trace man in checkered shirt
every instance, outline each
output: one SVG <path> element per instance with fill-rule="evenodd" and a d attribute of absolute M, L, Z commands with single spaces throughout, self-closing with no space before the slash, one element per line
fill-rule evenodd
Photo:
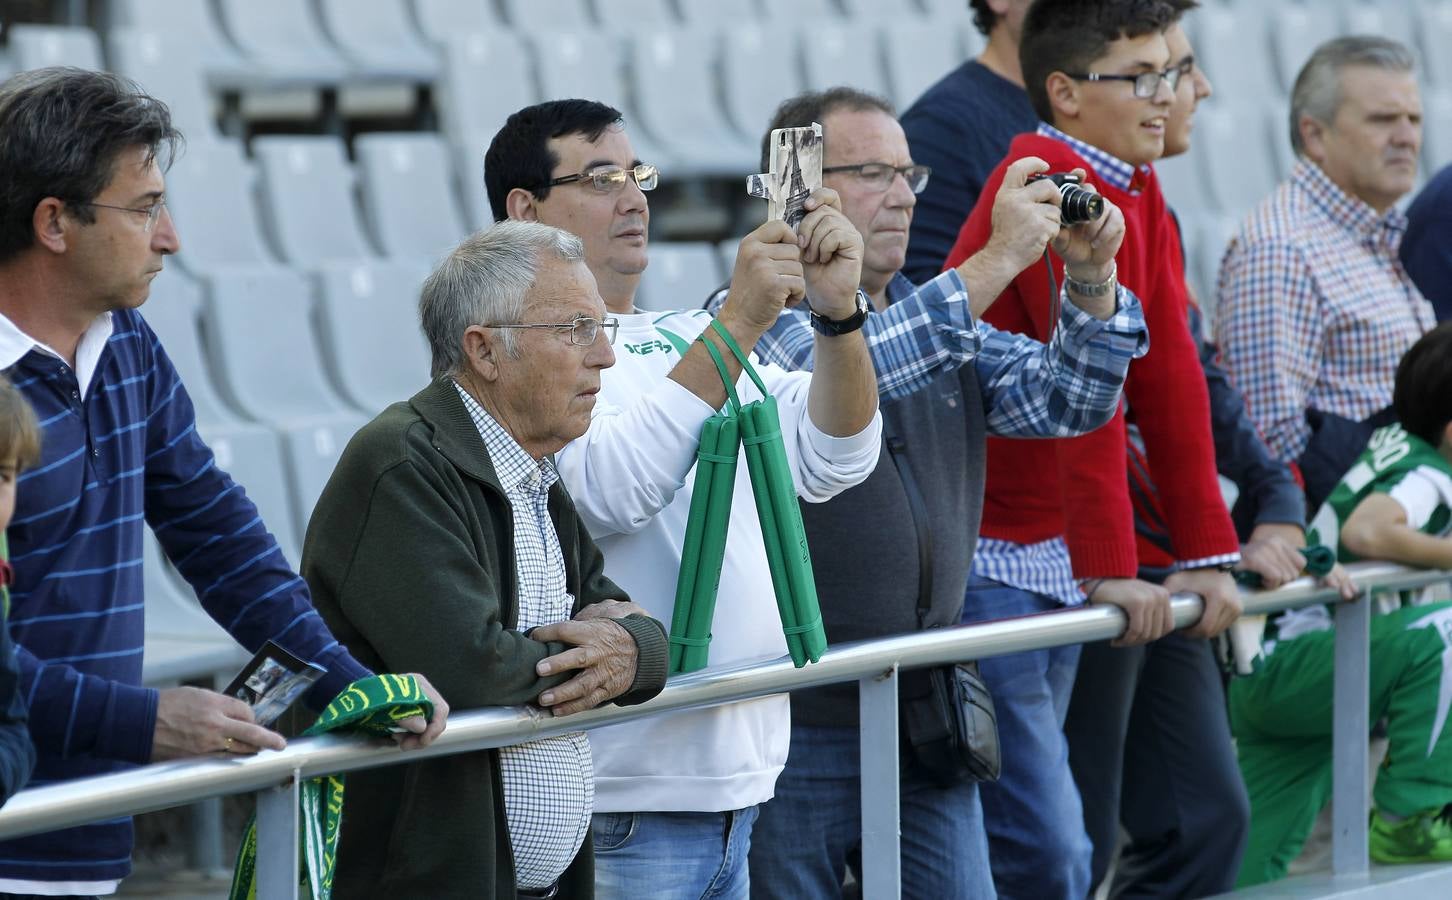
<path fill-rule="evenodd" d="M 550 456 L 588 427 L 602 371 L 614 364 L 615 320 L 607 314 L 579 238 L 540 223 L 509 222 L 474 235 L 450 253 L 423 285 L 419 311 L 432 354 L 432 381 L 407 402 L 395 403 L 353 437 L 320 499 L 308 529 L 302 565 L 320 611 L 340 641 L 367 664 L 408 660 L 459 708 L 535 703 L 548 719 L 601 705 L 644 702 L 664 687 L 668 655 L 664 630 L 603 574 L 604 562 L 561 482 Z M 594 877 L 590 831 L 595 773 L 590 742 L 582 731 L 548 732 L 528 743 L 351 775 L 335 878 L 336 897 L 413 896 L 491 898 L 590 897 Z"/>
<path fill-rule="evenodd" d="M 1406 217 L 1392 207 L 1414 187 L 1422 133 L 1421 110 L 1412 55 L 1401 43 L 1378 37 L 1353 36 L 1331 40 L 1317 49 L 1298 75 L 1291 99 L 1290 132 L 1298 160 L 1288 180 L 1247 217 L 1230 244 L 1219 273 L 1217 332 L 1225 361 L 1273 452 L 1284 462 L 1300 461 L 1313 502 L 1319 501 L 1363 446 L 1372 428 L 1356 426 L 1390 405 L 1396 361 L 1434 322 L 1433 310 L 1409 279 L 1397 256 Z"/>

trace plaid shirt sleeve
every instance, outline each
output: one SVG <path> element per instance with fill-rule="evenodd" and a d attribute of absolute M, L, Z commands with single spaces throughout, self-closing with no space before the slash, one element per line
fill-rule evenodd
<path fill-rule="evenodd" d="M 988 323 L 979 323 L 983 345 L 974 362 L 984 396 L 988 432 L 995 435 L 1022 438 L 1075 436 L 1096 429 L 1115 415 L 1130 362 L 1148 352 L 1149 337 L 1138 298 L 1126 288 L 1118 286 L 1116 313 L 1103 322 L 1073 305 L 1063 293 L 1059 326 L 1047 345 L 1019 334 L 996 330 Z"/>
<path fill-rule="evenodd" d="M 1317 379 L 1325 337 L 1313 281 L 1304 258 L 1297 249 L 1279 241 L 1262 241 L 1247 245 L 1237 240 L 1227 253 L 1219 275 L 1217 328 L 1223 360 L 1272 452 L 1282 461 L 1294 459 L 1305 449 L 1310 430 L 1304 416 L 1308 395 Z"/>
<path fill-rule="evenodd" d="M 890 305 L 885 311 L 871 311 L 864 328 L 881 398 L 891 400 L 914 393 L 942 374 L 966 364 L 978 354 L 981 341 L 978 324 L 972 319 L 967 291 L 958 273 L 950 269 Z M 815 334 L 806 309 L 800 306 L 784 310 L 773 327 L 759 339 L 754 351 L 763 360 L 790 370 L 812 370 Z M 724 291 L 709 304 L 714 314 L 724 299 Z"/>

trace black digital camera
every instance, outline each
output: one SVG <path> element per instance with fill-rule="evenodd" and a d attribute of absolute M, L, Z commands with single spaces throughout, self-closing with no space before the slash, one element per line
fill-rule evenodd
<path fill-rule="evenodd" d="M 1058 186 L 1061 197 L 1061 225 L 1070 226 L 1091 222 L 1099 218 L 1104 210 L 1104 202 L 1102 196 L 1081 187 L 1081 177 L 1068 173 L 1054 173 L 1029 176 L 1028 183 L 1046 179 L 1053 181 Z"/>

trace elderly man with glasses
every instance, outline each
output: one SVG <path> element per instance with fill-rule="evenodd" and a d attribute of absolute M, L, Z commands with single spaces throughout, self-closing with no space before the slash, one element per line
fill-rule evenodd
<path fill-rule="evenodd" d="M 485 181 L 494 216 L 550 223 L 578 234 L 608 310 L 620 320 L 617 365 L 604 374 L 589 430 L 557 454 L 561 476 L 606 557 L 606 573 L 660 620 L 670 619 L 694 484 L 694 466 L 703 424 L 728 398 L 710 350 L 719 353 L 743 403 L 760 399 L 760 391 L 742 373 L 725 339 L 702 310 L 663 314 L 638 311 L 634 296 L 647 261 L 648 191 L 656 185 L 655 171 L 637 159 L 617 109 L 587 100 L 563 100 L 525 108 L 510 117 L 485 154 Z M 748 890 L 746 859 L 758 804 L 768 799 L 786 758 L 790 727 L 786 695 L 670 714 L 599 730 L 593 734 L 597 782 L 594 829 L 597 896 L 604 898 L 675 897 L 745 898 Z M 748 354 L 785 306 L 807 298 L 830 332 L 816 337 L 819 377 L 760 364 L 758 372 L 779 406 L 782 438 L 797 493 L 809 501 L 823 501 L 866 478 L 877 462 L 881 434 L 871 364 L 860 329 L 867 302 L 858 292 L 863 241 L 837 207 L 835 194 L 824 190 L 806 202 L 807 215 L 795 229 L 778 220 L 765 223 L 740 242 L 732 291 L 715 323 Z M 744 464 L 738 465 L 709 652 L 711 666 L 779 656 L 786 650 L 753 491 Z M 692 343 L 684 353 L 675 348 L 672 338 Z"/>
<path fill-rule="evenodd" d="M 559 717 L 603 704 L 643 702 L 663 688 L 667 661 L 665 632 L 603 574 L 603 561 L 548 457 L 588 428 L 603 370 L 614 364 L 615 319 L 607 315 L 578 238 L 538 223 L 506 222 L 464 240 L 423 285 L 421 321 L 432 352 L 432 383 L 406 402 L 396 403 L 360 431 L 346 449 L 311 518 L 302 565 L 320 612 L 360 661 L 407 665 L 427 674 L 458 708 L 533 703 Z M 519 745 L 351 775 L 334 896 L 531 897 L 589 897 L 593 875 L 588 837 L 595 790 L 590 742 L 583 732 L 571 732 Z"/>
<path fill-rule="evenodd" d="M 803 508 L 826 626 L 836 641 L 874 638 L 959 622 L 982 510 L 984 435 L 1071 436 L 1093 429 L 1112 417 L 1131 358 L 1144 351 L 1146 334 L 1137 299 L 1123 289 L 1094 296 L 1065 292 L 1057 335 L 1048 345 L 974 321 L 977 315 L 1024 267 L 1033 266 L 1051 244 L 1076 273 L 1114 255 L 1124 237 L 1122 216 L 1111 206 L 1095 221 L 1069 229 L 1060 226 L 1059 194 L 1050 181 L 1027 183 L 1027 177 L 1046 168 L 1038 159 L 1023 159 L 997 197 L 994 240 L 964 264 L 916 287 L 901 271 L 916 200 L 932 172 L 914 162 L 892 106 L 880 97 L 843 87 L 796 96 L 781 104 L 767 130 L 821 122 L 824 136 L 824 183 L 841 195 L 844 212 L 865 238 L 862 285 L 874 308 L 864 327 L 883 403 L 885 463 L 865 483 L 824 504 Z M 857 703 L 854 685 L 840 685 L 794 693 L 791 751 L 773 800 L 763 806 L 751 855 L 755 897 L 810 898 L 839 896 L 845 867 L 860 843 Z M 910 753 L 901 777 L 904 897 L 989 898 L 994 894 L 979 786 L 971 782 L 949 783 Z M 1011 759 L 994 790 L 1018 792 L 1027 803 L 1042 795 L 1039 730 L 1057 731 L 1058 722 L 1031 698 L 1047 693 L 1045 651 L 983 662 L 983 673 L 994 694 L 1005 750 Z M 756 348 L 763 358 L 791 369 L 813 369 L 812 326 L 805 310 L 785 310 Z M 903 673 L 902 702 L 906 711 L 924 690 L 923 673 Z M 854 542 L 864 551 L 843 556 L 835 548 Z"/>

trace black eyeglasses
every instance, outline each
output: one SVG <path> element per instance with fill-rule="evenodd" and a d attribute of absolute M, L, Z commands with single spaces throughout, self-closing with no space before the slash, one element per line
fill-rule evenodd
<path fill-rule="evenodd" d="M 560 330 L 567 328 L 571 344 L 587 347 L 593 345 L 603 330 L 607 344 L 613 345 L 619 325 L 617 317 L 598 318 L 585 316 L 576 316 L 570 323 L 509 324 L 486 325 L 482 327 L 510 329 L 528 329 L 543 328 Z"/>
<path fill-rule="evenodd" d="M 864 163 L 860 164 L 827 167 L 822 170 L 824 174 L 839 172 L 852 172 L 868 186 L 876 190 L 888 190 L 896 176 L 901 174 L 914 194 L 919 194 L 926 188 L 932 171 L 931 167 L 924 165 L 910 165 L 894 167 L 884 163 Z"/>
<path fill-rule="evenodd" d="M 152 231 L 166 206 L 166 201 L 164 197 L 147 206 L 136 208 L 106 204 L 90 201 L 78 205 L 124 211 L 146 216 L 146 221 L 143 229 L 148 233 Z"/>
<path fill-rule="evenodd" d="M 1181 66 L 1172 66 L 1162 71 L 1153 71 L 1132 75 L 1122 75 L 1091 73 L 1063 73 L 1075 80 L 1096 82 L 1113 81 L 1126 81 L 1133 82 L 1133 92 L 1135 97 L 1145 99 L 1154 97 L 1158 91 L 1161 81 L 1166 82 L 1173 94 L 1181 78 L 1186 73 Z"/>
<path fill-rule="evenodd" d="M 633 180 L 642 192 L 654 190 L 658 183 L 659 174 L 657 166 L 642 164 L 629 169 L 623 169 L 615 167 L 602 168 L 592 171 L 553 179 L 548 182 L 549 187 L 578 182 L 587 182 L 594 190 L 604 193 L 613 193 L 624 187 L 627 179 Z"/>

